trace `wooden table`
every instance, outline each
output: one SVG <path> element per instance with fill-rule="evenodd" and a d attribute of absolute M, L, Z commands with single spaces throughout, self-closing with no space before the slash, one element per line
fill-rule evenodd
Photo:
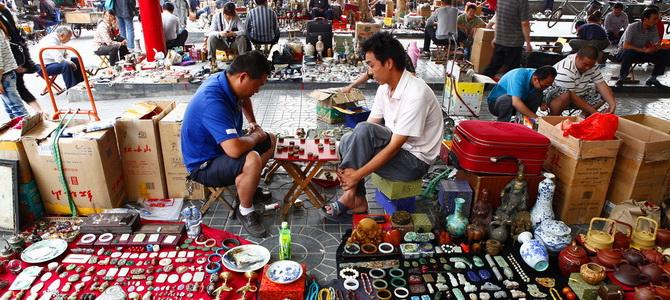
<path fill-rule="evenodd" d="M 284 221 L 287 213 L 297 199 L 302 193 L 306 194 L 315 207 L 319 208 L 326 204 L 323 195 L 319 194 L 312 182 L 312 180 L 318 173 L 322 166 L 328 162 L 339 161 L 337 150 L 338 143 L 333 139 L 309 139 L 287 138 L 278 138 L 274 158 L 287 172 L 294 179 L 294 184 L 284 198 L 284 206 L 282 209 L 281 221 Z M 323 145 L 323 149 L 319 150 L 319 145 Z M 333 149 L 330 145 L 334 145 Z"/>

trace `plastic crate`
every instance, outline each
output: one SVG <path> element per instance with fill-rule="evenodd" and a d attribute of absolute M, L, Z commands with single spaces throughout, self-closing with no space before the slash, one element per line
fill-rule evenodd
<path fill-rule="evenodd" d="M 402 210 L 406 211 L 410 213 L 414 213 L 415 205 L 415 196 L 397 199 L 390 199 L 383 194 L 379 189 L 376 189 L 376 196 L 375 196 L 377 203 L 381 205 L 385 209 L 389 215 L 393 214 L 397 210 Z"/>
<path fill-rule="evenodd" d="M 346 114 L 345 121 L 346 126 L 350 128 L 355 128 L 355 126 L 359 123 L 367 120 L 370 114 L 370 110 L 362 106 L 359 106 L 355 107 L 349 108 L 346 110 L 353 112 L 352 114 Z"/>

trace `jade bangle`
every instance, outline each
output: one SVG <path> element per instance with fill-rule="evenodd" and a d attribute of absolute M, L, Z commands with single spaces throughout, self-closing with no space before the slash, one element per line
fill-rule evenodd
<path fill-rule="evenodd" d="M 400 277 L 393 277 L 391 281 L 391 285 L 396 288 L 405 287 L 407 284 L 406 280 Z"/>
<path fill-rule="evenodd" d="M 377 246 L 373 244 L 367 243 L 369 244 L 363 244 L 361 247 L 361 251 L 366 254 L 373 254 L 377 252 Z"/>
<path fill-rule="evenodd" d="M 377 289 L 385 289 L 388 287 L 388 283 L 385 280 L 381 279 L 376 279 L 372 282 L 372 286 Z"/>
<path fill-rule="evenodd" d="M 389 273 L 393 278 L 399 277 L 403 277 L 404 275 L 404 271 L 402 269 L 396 268 L 394 268 L 390 270 Z"/>
<path fill-rule="evenodd" d="M 240 241 L 234 238 L 228 238 L 222 241 L 222 248 L 227 251 L 227 250 L 231 250 L 230 249 L 240 245 Z M 228 244 L 232 244 L 235 246 L 230 247 L 226 245 Z"/>
<path fill-rule="evenodd" d="M 394 290 L 394 294 L 397 298 L 402 299 L 404 299 L 408 297 L 409 296 L 409 292 L 407 288 L 402 287 L 398 287 Z"/>
<path fill-rule="evenodd" d="M 381 300 L 390 300 L 392 296 L 392 294 L 389 290 L 385 289 L 378 289 L 376 293 L 377 298 L 378 298 Z"/>
<path fill-rule="evenodd" d="M 351 255 L 355 255 L 359 254 L 361 249 L 359 245 L 353 243 L 349 243 L 344 246 L 344 252 L 347 254 Z"/>

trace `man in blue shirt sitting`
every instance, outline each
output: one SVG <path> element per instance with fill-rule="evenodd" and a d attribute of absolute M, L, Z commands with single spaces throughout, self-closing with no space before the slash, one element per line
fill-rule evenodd
<path fill-rule="evenodd" d="M 543 66 L 537 69 L 523 68 L 517 68 L 506 73 L 492 90 L 487 99 L 490 112 L 497 117 L 497 121 L 504 122 L 510 122 L 512 117 L 518 112 L 533 119 L 537 118 L 536 112 L 542 103 L 543 99 L 543 95 L 542 91 L 551 86 L 557 73 L 553 66 Z"/>
<path fill-rule="evenodd" d="M 182 155 L 191 179 L 209 187 L 236 186 L 240 204 L 235 213 L 245 230 L 253 237 L 264 237 L 267 233 L 260 220 L 259 213 L 254 210 L 253 203 L 254 194 L 259 183 L 263 167 L 273 155 L 276 137 L 272 134 L 265 132 L 256 122 L 250 97 L 259 91 L 270 73 L 270 66 L 265 56 L 256 51 L 250 51 L 237 57 L 226 71 L 213 75 L 198 88 L 186 110 L 183 121 L 181 136 Z M 248 134 L 244 135 L 242 131 L 243 115 L 249 123 Z"/>

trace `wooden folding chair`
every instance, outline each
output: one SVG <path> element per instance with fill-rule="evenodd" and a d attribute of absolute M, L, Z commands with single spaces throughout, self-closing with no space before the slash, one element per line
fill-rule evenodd
<path fill-rule="evenodd" d="M 202 214 L 205 214 L 206 212 L 215 201 L 219 200 L 225 207 L 229 209 L 228 217 L 234 219 L 235 219 L 236 215 L 235 213 L 235 209 L 232 204 L 227 201 L 224 197 L 224 192 L 227 191 L 231 196 L 233 200 L 236 199 L 236 195 L 227 187 L 207 187 L 211 193 L 206 203 L 202 206 L 200 210 Z"/>
<path fill-rule="evenodd" d="M 52 88 L 56 91 L 56 95 L 59 95 L 66 91 L 64 89 L 55 82 L 55 81 L 60 74 L 55 74 L 57 75 L 50 75 L 49 77 L 51 84 Z M 46 86 L 42 92 L 41 91 L 40 96 L 44 96 L 45 95 L 48 93 L 48 86 Z M 45 79 L 43 77 L 38 74 L 37 75 L 37 76 L 43 79 Z"/>
<path fill-rule="evenodd" d="M 109 68 L 111 65 L 109 58 L 109 55 L 100 55 L 96 54 L 101 60 L 99 67 L 100 69 Z"/>

